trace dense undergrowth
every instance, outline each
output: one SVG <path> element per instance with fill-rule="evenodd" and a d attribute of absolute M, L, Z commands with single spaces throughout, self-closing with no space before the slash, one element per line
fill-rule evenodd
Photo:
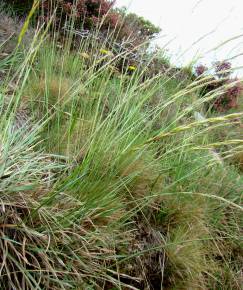
<path fill-rule="evenodd" d="M 242 289 L 242 200 L 243 178 L 234 157 L 242 154 L 242 135 L 237 131 L 242 121 L 242 112 L 232 112 L 220 116 L 210 113 L 205 120 L 195 119 L 195 113 L 203 112 L 205 103 L 218 97 L 223 91 L 213 90 L 202 99 L 199 95 L 201 80 L 182 81 L 165 74 L 158 74 L 145 79 L 146 66 L 130 71 L 125 67 L 122 73 L 115 70 L 116 65 L 124 55 L 109 54 L 106 45 L 97 40 L 94 34 L 80 41 L 77 49 L 72 48 L 72 34 L 60 39 L 57 34 L 50 36 L 47 25 L 30 32 L 31 39 L 10 52 L 5 50 L 14 38 L 6 38 L 1 47 L 0 69 L 1 73 L 0 88 L 0 236 L 0 289 L 9 289 L 193 289 Z"/>

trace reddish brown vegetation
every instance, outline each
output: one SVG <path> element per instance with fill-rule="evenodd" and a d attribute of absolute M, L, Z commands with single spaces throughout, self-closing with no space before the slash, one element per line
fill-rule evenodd
<path fill-rule="evenodd" d="M 224 61 L 214 63 L 214 73 L 211 77 L 211 82 L 206 84 L 201 91 L 201 95 L 204 96 L 207 94 L 215 92 L 217 90 L 222 89 L 222 93 L 218 96 L 210 106 L 214 110 L 219 112 L 223 112 L 227 111 L 231 109 L 237 108 L 238 104 L 238 100 L 242 90 L 242 85 L 239 80 L 240 79 L 236 78 L 231 77 L 232 71 L 232 66 L 230 62 Z M 208 68 L 203 65 L 198 65 L 195 70 L 196 76 L 201 78 L 207 74 Z M 207 81 L 208 83 L 208 78 Z"/>

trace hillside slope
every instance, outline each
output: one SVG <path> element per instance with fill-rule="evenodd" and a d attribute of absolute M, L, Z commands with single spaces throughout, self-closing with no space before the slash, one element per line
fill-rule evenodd
<path fill-rule="evenodd" d="M 182 82 L 166 74 L 144 77 L 146 66 L 130 70 L 125 66 L 122 73 L 114 69 L 122 56 L 109 54 L 105 43 L 96 40 L 95 34 L 80 41 L 75 51 L 70 44 L 73 36 L 69 34 L 63 39 L 52 37 L 48 27 L 38 28 L 33 36 L 26 35 L 29 45 L 12 48 L 12 32 L 18 36 L 20 26 L 9 18 L 10 24 L 10 36 L 2 38 L 0 65 L 3 80 L 0 84 L 0 241 L 0 289 L 11 289 L 171 289 L 218 289 L 231 290 L 242 289 L 242 208 L 243 178 L 238 169 L 226 161 L 233 152 L 242 152 L 242 140 L 235 138 L 220 140 L 214 139 L 218 129 L 225 130 L 242 117 L 243 113 L 234 113 L 195 121 L 194 113 L 203 109 L 204 100 L 198 96 L 198 82 Z M 221 154 L 223 162 L 213 157 L 211 148 L 216 148 Z M 4 52 L 10 45 L 12 51 Z M 0 25 L 0 31 L 7 28 Z"/>

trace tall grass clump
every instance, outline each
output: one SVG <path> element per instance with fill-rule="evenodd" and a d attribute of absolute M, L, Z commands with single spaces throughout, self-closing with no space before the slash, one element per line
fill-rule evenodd
<path fill-rule="evenodd" d="M 13 51 L 5 68 L 5 79 L 0 86 L 0 200 L 0 250 L 1 254 L 0 289 L 190 289 L 242 289 L 242 199 L 243 177 L 235 166 L 228 161 L 233 152 L 242 152 L 242 140 L 233 136 L 225 140 L 217 139 L 215 135 L 219 129 L 228 130 L 236 120 L 242 120 L 242 111 L 221 115 L 211 115 L 204 119 L 195 118 L 196 113 L 203 112 L 205 103 L 217 98 L 223 90 L 214 90 L 202 98 L 199 95 L 202 79 L 191 82 L 179 80 L 172 75 L 159 72 L 148 77 L 146 73 L 153 58 L 148 57 L 147 62 L 132 68 L 125 60 L 133 51 L 123 51 L 116 54 L 109 49 L 116 36 L 111 34 L 108 41 L 101 42 L 97 37 L 99 30 L 91 31 L 88 37 L 78 39 L 73 47 L 73 29 L 63 36 L 53 30 L 51 25 L 39 25 L 29 47 L 25 49 L 20 45 Z M 9 82 L 15 84 L 10 91 Z M 115 69 L 122 63 L 122 70 Z"/>

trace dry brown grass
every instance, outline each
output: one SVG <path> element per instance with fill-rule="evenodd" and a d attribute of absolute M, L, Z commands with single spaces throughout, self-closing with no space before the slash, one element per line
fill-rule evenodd
<path fill-rule="evenodd" d="M 11 17 L 3 12 L 0 12 L 0 51 L 3 55 L 12 53 L 15 49 L 17 45 L 18 36 L 22 28 L 23 24 L 24 23 L 20 21 Z M 25 47 L 29 45 L 31 42 L 33 36 L 33 32 L 30 28 L 26 33 L 23 39 L 22 45 Z M 0 60 L 1 58 L 1 53 L 0 55 Z"/>

